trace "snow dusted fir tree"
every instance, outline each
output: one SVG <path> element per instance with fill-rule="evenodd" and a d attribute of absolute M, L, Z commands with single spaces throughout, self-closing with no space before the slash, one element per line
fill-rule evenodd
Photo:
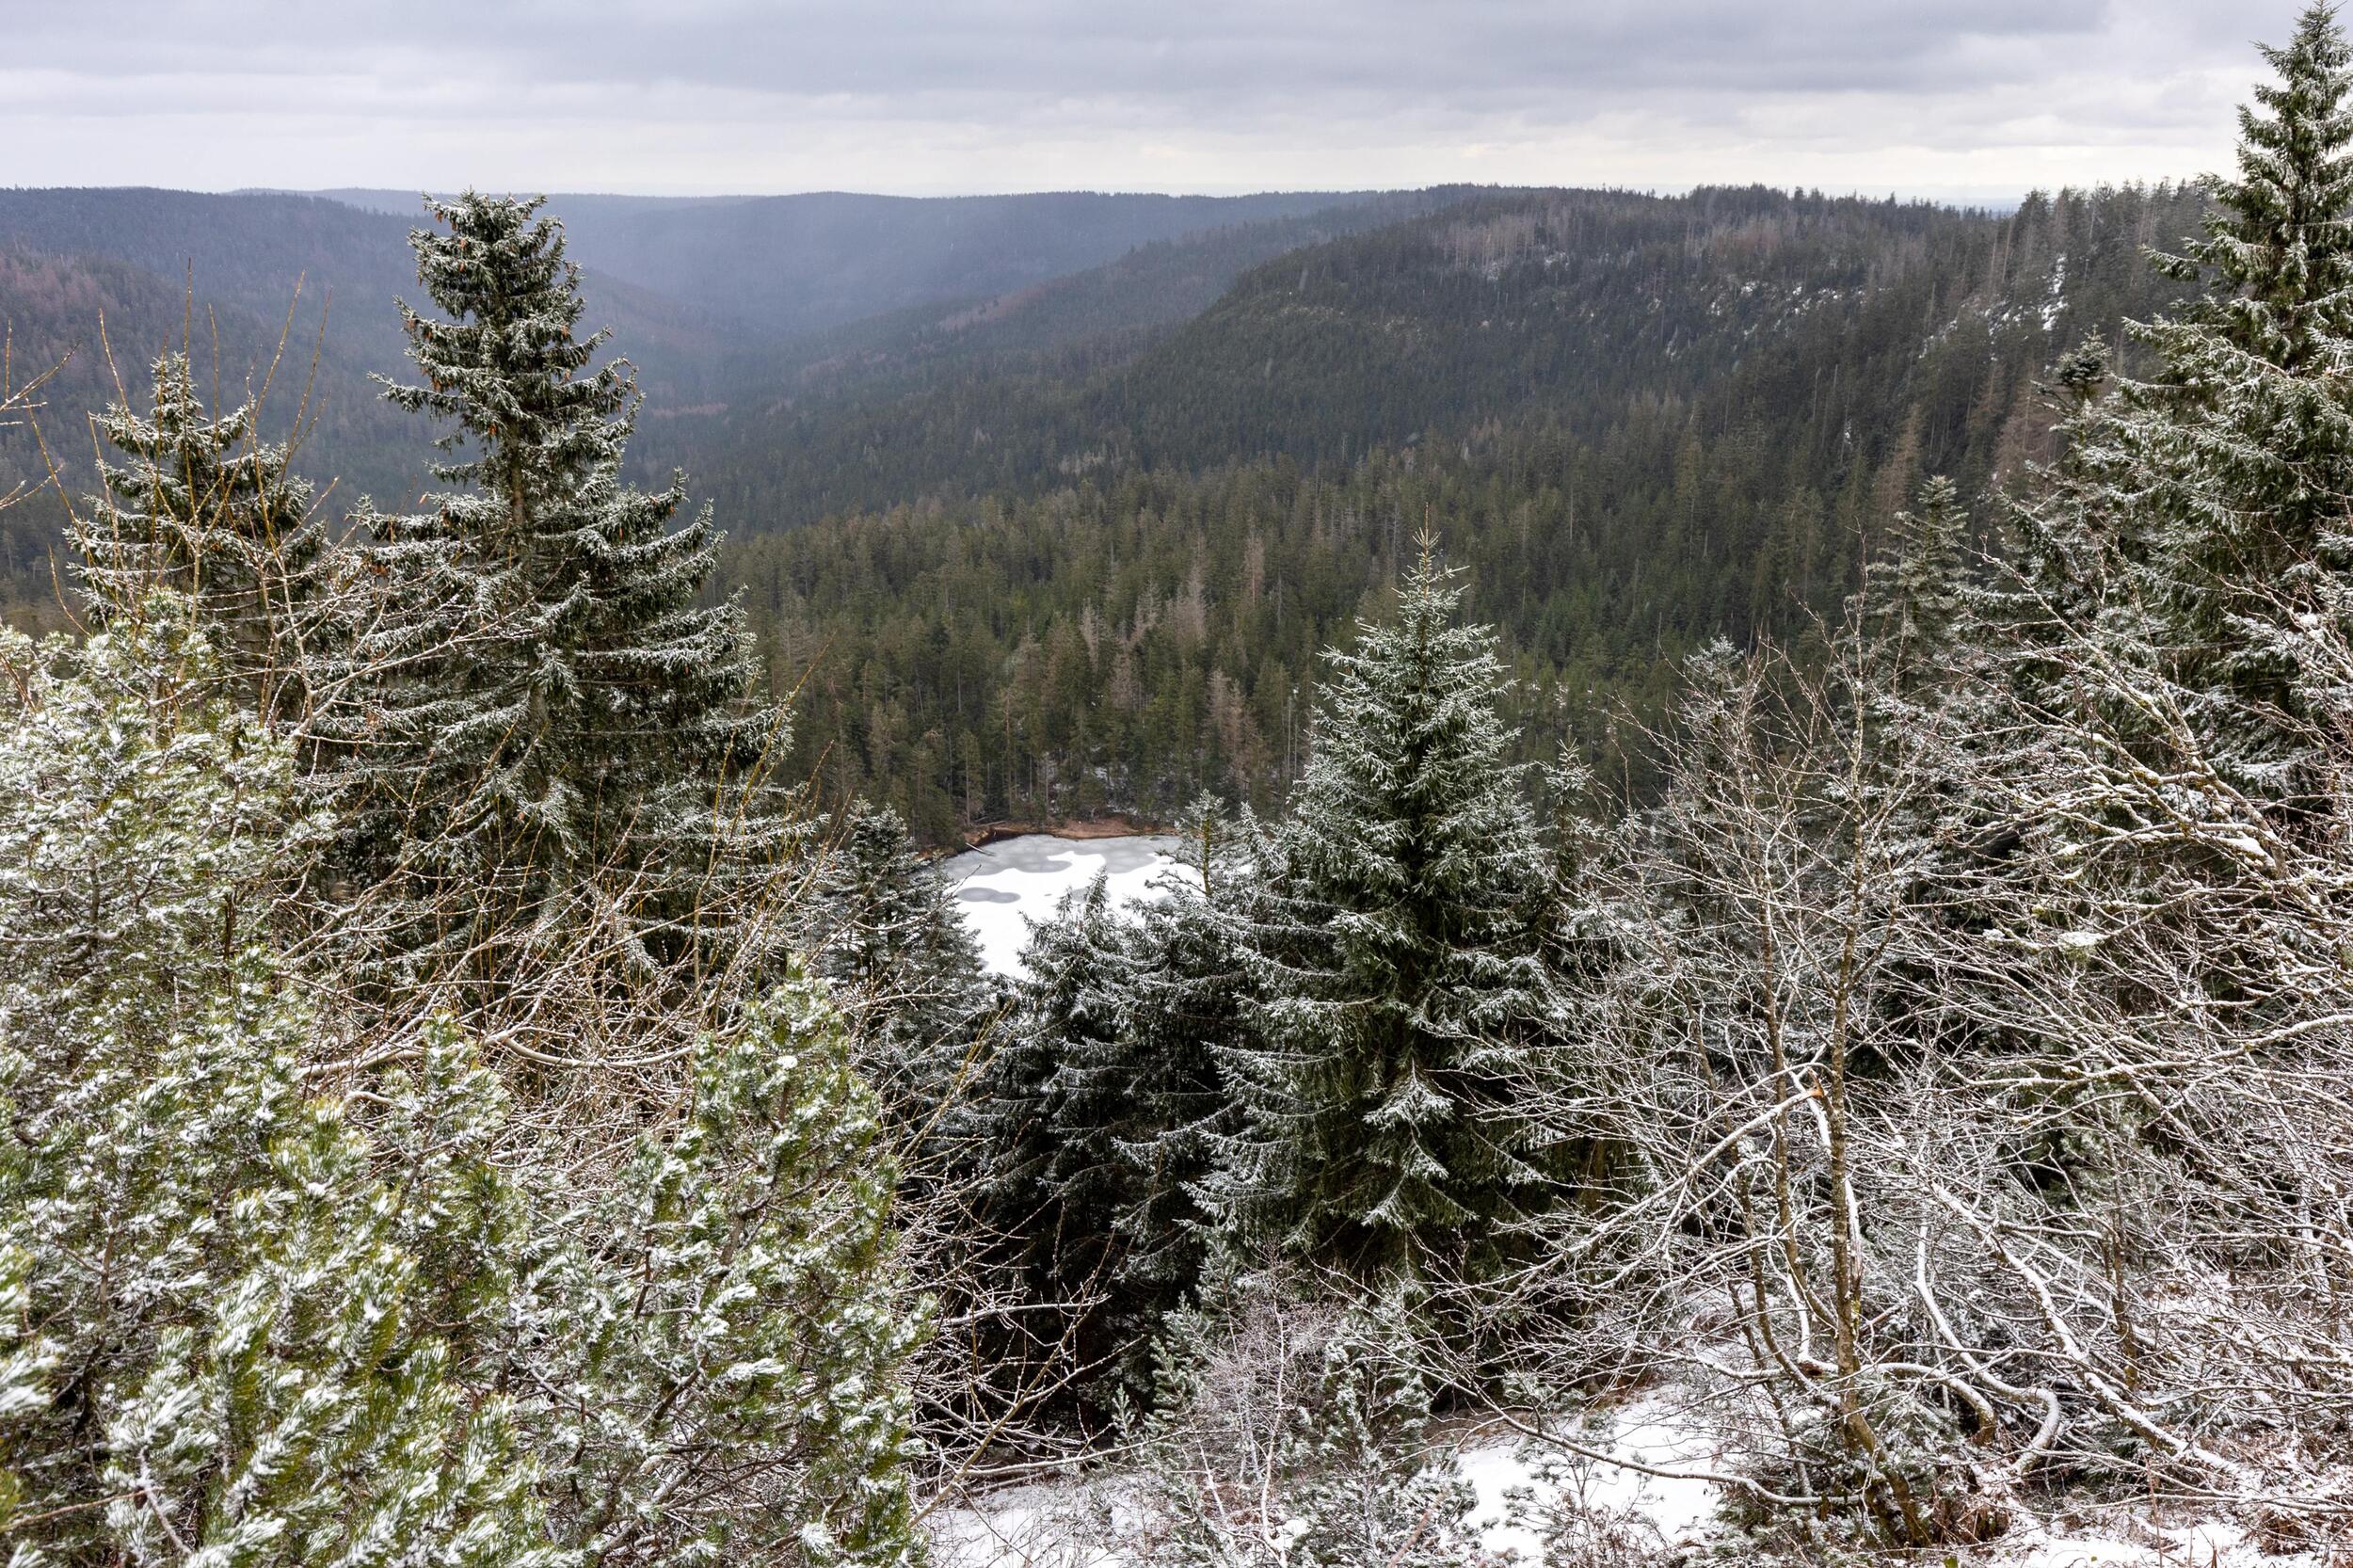
<path fill-rule="evenodd" d="M 1132 1318 L 1148 1330 L 1194 1286 L 1204 1272 L 1212 1223 L 1206 1196 L 1241 1122 L 1227 1081 L 1226 1061 L 1253 1039 L 1249 923 L 1256 894 L 1256 822 L 1238 822 L 1211 800 L 1186 808 L 1175 825 L 1177 868 L 1161 874 L 1161 896 L 1138 906 L 1127 942 L 1130 958 L 1117 1005 L 1120 1035 L 1129 1064 L 1123 1093 L 1128 1113 L 1114 1141 L 1126 1176 L 1116 1225 L 1121 1246 L 1118 1281 Z"/>
<path fill-rule="evenodd" d="M 2155 553 L 2151 519 L 2135 503 L 2139 460 L 2117 418 L 2112 349 L 2096 332 L 2059 358 L 2042 389 L 2063 453 L 2054 463 L 2031 467 L 2003 510 L 2004 555 L 2012 569 L 1990 584 L 1987 620 L 2000 625 L 2010 637 L 2049 643 L 2061 626 L 2087 626 L 2103 617 L 2130 613 L 2140 630 L 2148 625 L 2149 572 Z"/>
<path fill-rule="evenodd" d="M 1239 1097 L 1257 1128 L 1233 1193 L 1244 1234 L 1368 1276 L 1492 1269 L 1498 1261 L 1496 1231 L 1545 1191 L 1536 1129 L 1518 1112 L 1510 1081 L 1528 1065 L 1529 1037 L 1545 1012 L 1537 918 L 1547 868 L 1496 705 L 1507 683 L 1488 629 L 1454 624 L 1460 592 L 1425 535 L 1420 558 L 1401 585 L 1393 622 L 1362 624 L 1355 649 L 1329 654 L 1311 759 L 1276 840 L 1265 917 L 1257 929 L 1261 1044 L 1236 1055 Z"/>
<path fill-rule="evenodd" d="M 436 477 L 453 487 L 414 515 L 372 519 L 392 612 L 361 640 L 356 656 L 385 674 L 344 737 L 343 805 L 361 869 L 405 882 L 419 915 L 409 939 L 462 948 L 488 925 L 528 926 L 600 873 L 619 884 L 620 925 L 660 958 L 676 950 L 685 884 L 708 897 L 715 880 L 760 876 L 787 832 L 760 774 L 781 716 L 745 707 L 754 671 L 741 611 L 700 605 L 718 543 L 706 514 L 672 529 L 685 497 L 681 480 L 650 494 L 623 483 L 619 473 L 638 399 L 625 360 L 595 362 L 604 333 L 580 334 L 581 283 L 556 222 L 536 216 L 540 202 L 471 194 L 426 203 L 438 227 L 412 234 L 422 281 L 439 317 L 402 306 L 418 384 L 385 383 L 392 402 L 445 423 Z"/>
<path fill-rule="evenodd" d="M 319 607 L 328 549 L 325 520 L 314 514 L 312 488 L 290 472 L 290 448 L 260 439 L 258 405 L 249 402 L 217 414 L 207 406 L 186 355 L 175 351 L 153 362 L 151 415 L 120 404 L 110 406 L 95 423 L 117 456 L 99 464 L 105 493 L 92 498 L 72 529 L 89 609 L 99 621 L 137 611 L 150 594 L 166 589 L 191 600 L 228 672 L 244 685 L 262 714 L 275 724 L 298 718 L 306 693 L 305 674 L 328 634 Z"/>
<path fill-rule="evenodd" d="M 1116 1132 L 1127 1117 L 1128 1056 L 1119 1004 L 1129 962 L 1123 932 L 1100 877 L 1065 896 L 1052 920 L 1037 926 L 1025 949 L 1006 1040 L 991 1058 L 972 1108 L 986 1153 L 986 1208 L 995 1233 L 1005 1238 L 1004 1261 L 1016 1287 L 1035 1302 L 1054 1303 L 1064 1320 L 1086 1325 L 1091 1350 L 1100 1353 L 1105 1286 L 1115 1266 L 1114 1227 L 1124 1184 Z"/>
<path fill-rule="evenodd" d="M 2158 603 L 2181 683 L 2214 699 L 2192 710 L 2192 721 L 2216 728 L 2219 758 L 2245 786 L 2276 800 L 2306 791 L 2303 746 L 2289 734 L 2299 712 L 2297 615 L 2317 611 L 2345 615 L 2353 587 L 2353 536 L 2344 527 L 2346 498 L 2353 495 L 2353 395 L 2345 392 L 2353 323 L 2353 59 L 2331 4 L 2310 5 L 2287 46 L 2263 50 L 2278 79 L 2255 88 L 2256 105 L 2241 108 L 2237 176 L 2211 182 L 2217 209 L 2204 238 L 2161 264 L 2204 290 L 2172 317 L 2136 330 L 2161 360 L 2152 380 L 2123 387 L 2123 434 L 2142 459 L 2139 504 L 2153 507 L 2167 570 Z"/>
<path fill-rule="evenodd" d="M 818 971 L 829 982 L 864 1050 L 864 1066 L 896 1114 L 912 1126 L 926 1123 L 955 1090 L 967 1065 L 973 1024 L 992 996 L 976 946 L 947 885 L 924 860 L 898 811 L 859 801 L 849 809 L 837 841 L 828 846 L 816 880 Z"/>
<path fill-rule="evenodd" d="M 1916 507 L 1894 517 L 1887 553 L 1867 565 L 1865 588 L 1858 611 L 1859 630 L 1897 685 L 1910 686 L 1953 647 L 1965 630 L 1971 612 L 1966 554 L 1967 509 L 1951 479 L 1937 475 L 1925 482 Z"/>

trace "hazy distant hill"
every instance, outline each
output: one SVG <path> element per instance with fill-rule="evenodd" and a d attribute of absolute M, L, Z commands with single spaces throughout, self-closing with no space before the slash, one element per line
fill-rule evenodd
<path fill-rule="evenodd" d="M 1115 277 L 1112 298 L 1062 312 L 1049 301 L 1010 314 L 1047 342 L 1180 318 L 1207 305 L 1246 263 L 1344 230 L 1337 215 L 1369 199 L 1311 194 L 1227 199 L 1076 195 L 927 200 L 834 195 L 712 200 L 568 195 L 552 202 L 587 275 L 591 313 L 638 368 L 654 410 L 694 408 L 781 388 L 792 370 L 837 352 L 824 344 L 793 348 L 794 340 L 885 312 L 959 309 L 1160 245 L 1152 260 Z M 257 365 L 252 322 L 268 322 L 271 347 L 299 288 L 305 358 L 327 309 L 327 354 L 318 392 L 331 407 L 367 391 L 346 375 L 396 366 L 402 347 L 392 299 L 416 292 L 406 235 L 421 216 L 420 198 L 389 192 L 214 194 L 141 188 L 0 190 L 0 248 L 58 263 L 103 258 L 160 279 L 170 295 L 238 318 L 223 338 L 232 381 Z M 97 354 L 96 312 L 72 321 L 50 313 L 66 300 L 55 284 L 28 292 L 0 293 L 0 314 L 46 344 Z M 116 351 L 141 363 L 180 326 L 182 310 L 117 310 Z M 375 456 L 326 440 L 321 455 L 342 471 L 375 472 Z M 1170 244 L 1197 229 L 1210 233 L 1206 248 Z M 888 344 L 899 326 L 891 322 L 866 341 Z"/>
<path fill-rule="evenodd" d="M 783 355 L 780 386 L 789 395 L 835 395 L 865 382 L 931 376 L 1083 345 L 1096 354 L 1134 348 L 1144 334 L 1189 320 L 1213 305 L 1246 270 L 1278 255 L 1407 219 L 1465 199 L 1464 187 L 1353 198 L 1293 216 L 1258 219 L 1144 244 L 1096 266 L 1002 292 L 938 300 L 883 313 L 791 342 Z"/>
<path fill-rule="evenodd" d="M 1368 193 L 1285 193 L 1225 198 L 1074 192 L 925 199 L 823 192 L 791 196 L 691 199 L 559 194 L 549 204 L 565 220 L 578 259 L 590 268 L 786 337 L 818 331 L 925 302 L 991 296 L 1108 262 L 1139 246 L 1240 224 L 1291 217 L 1368 199 Z M 401 215 L 418 211 L 417 196 L 372 190 L 321 192 L 339 201 Z"/>
<path fill-rule="evenodd" d="M 1203 310 L 1248 265 L 1288 249 L 1426 208 L 1435 198 L 1304 195 L 1228 199 L 1073 195 L 920 200 L 845 196 L 702 200 L 568 195 L 551 203 L 585 271 L 590 322 L 614 328 L 613 350 L 632 360 L 647 395 L 646 463 L 717 449 L 669 439 L 670 431 L 884 376 L 930 376 L 936 363 L 992 364 L 1049 348 L 1131 353 L 1144 333 Z M 87 413 L 139 380 L 151 358 L 184 338 L 232 399 L 267 376 L 294 308 L 286 353 L 270 383 L 273 432 L 283 434 L 301 408 L 311 432 L 302 465 L 314 478 L 398 505 L 424 484 L 425 430 L 382 406 L 368 374 L 398 368 L 403 345 L 392 298 L 416 294 L 408 233 L 422 216 L 418 197 L 388 192 L 213 194 L 142 188 L 0 190 L 0 321 L 13 336 L 17 376 L 65 361 L 47 390 L 41 424 L 76 493 L 91 483 Z M 44 561 L 56 534 L 56 507 L 44 501 L 0 526 L 0 551 L 17 597 L 46 592 Z M 0 487 L 43 474 L 47 465 L 26 429 L 0 430 Z"/>
<path fill-rule="evenodd" d="M 73 356 L 48 396 L 51 432 L 71 431 L 66 456 L 88 456 L 82 415 L 113 393 L 116 372 L 135 383 L 149 360 L 185 332 L 209 366 L 216 338 L 223 388 L 260 382 L 293 315 L 287 356 L 272 384 L 271 404 L 287 422 L 307 381 L 318 427 L 307 467 L 388 499 L 423 483 L 417 424 L 382 408 L 367 374 L 398 368 L 403 347 L 393 298 L 417 295 L 407 220 L 310 196 L 125 189 L 0 190 L 0 251 L 15 259 L 0 275 L 0 319 L 16 337 L 18 374 Z M 655 403 L 690 406 L 711 398 L 748 344 L 744 330 L 656 293 L 592 270 L 586 285 L 594 319 L 616 328 L 616 351 L 628 354 Z M 21 474 L 28 461 L 22 432 L 0 435 L 0 464 Z M 115 362 L 107 366 L 99 332 L 102 314 Z"/>
<path fill-rule="evenodd" d="M 2200 198 L 2167 187 L 2041 200 L 1999 217 L 1921 204 L 1717 189 L 1670 199 L 1607 191 L 1456 191 L 1389 221 L 1236 268 L 1231 288 L 1153 332 L 1107 325 L 1142 317 L 1112 309 L 1094 336 L 1058 327 L 1090 319 L 1089 304 L 1202 252 L 1138 253 L 1104 270 L 908 330 L 889 349 L 910 372 L 809 386 L 680 424 L 660 440 L 750 527 L 929 496 L 1033 491 L 1078 476 L 1139 468 L 1191 470 L 1276 455 L 1314 465 L 1343 463 L 1377 445 L 1466 438 L 1481 428 L 1553 423 L 1604 431 L 1643 402 L 1702 409 L 1710 431 L 1744 423 L 1817 441 L 1884 440 L 1916 406 L 1929 452 L 1945 462 L 1975 398 L 2012 408 L 2051 352 L 2091 325 L 2106 329 L 2171 296 L 2140 253 L 2196 226 Z M 1029 354 L 958 352 L 963 337 L 1029 333 L 1039 346 Z"/>

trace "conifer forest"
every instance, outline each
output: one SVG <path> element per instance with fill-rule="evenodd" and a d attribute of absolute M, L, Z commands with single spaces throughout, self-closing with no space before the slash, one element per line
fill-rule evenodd
<path fill-rule="evenodd" d="M 2256 47 L 2218 173 L 2045 189 L 1991 205 L 1745 185 L 1450 185 L 1232 197 L 664 198 L 11 186 L 0 205 L 0 1562 L 19 1568 L 1623 1568 L 1883 1563 L 2326 1568 L 2353 1562 L 2353 36 L 2317 2 Z M 1149 877 L 1083 876 L 1018 903 L 1017 962 L 983 940 L 989 902 L 1091 835 L 1148 847 Z"/>

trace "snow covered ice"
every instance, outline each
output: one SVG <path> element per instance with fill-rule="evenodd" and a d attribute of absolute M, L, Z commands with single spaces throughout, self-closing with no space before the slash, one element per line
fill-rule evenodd
<path fill-rule="evenodd" d="M 1078 840 L 1035 833 L 1000 840 L 948 857 L 941 868 L 991 972 L 1013 977 L 1022 972 L 1018 955 L 1030 937 L 1031 922 L 1050 920 L 1064 894 L 1086 888 L 1098 873 L 1105 877 L 1108 899 L 1115 909 L 1161 896 L 1152 884 L 1162 872 L 1175 867 L 1174 840 L 1155 835 Z"/>

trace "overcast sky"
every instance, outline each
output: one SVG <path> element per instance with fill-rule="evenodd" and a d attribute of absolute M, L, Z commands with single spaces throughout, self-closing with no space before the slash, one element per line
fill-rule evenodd
<path fill-rule="evenodd" d="M 2060 184 L 2187 175 L 2221 166 L 2232 141 L 2232 109 L 2261 72 L 2250 42 L 2285 37 L 2297 0 L 0 0 L 0 177 L 9 184 L 528 188 L 688 194 L 846 189 L 919 194 L 1079 188 L 1197 191 L 1415 186 L 1452 182 L 1679 187 L 1727 181 L 1989 200 Z"/>

